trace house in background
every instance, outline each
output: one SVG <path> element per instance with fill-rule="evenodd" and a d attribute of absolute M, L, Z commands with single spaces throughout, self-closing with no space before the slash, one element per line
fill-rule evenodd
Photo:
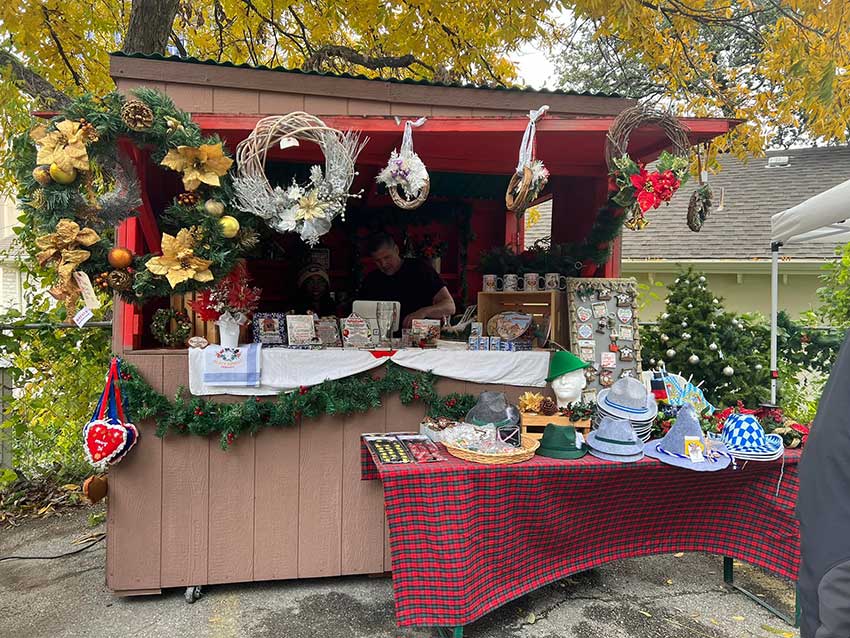
<path fill-rule="evenodd" d="M 23 311 L 25 303 L 23 292 L 23 280 L 19 264 L 20 254 L 19 250 L 16 246 L 16 236 L 12 229 L 18 224 L 17 218 L 18 214 L 15 198 L 0 195 L 0 248 L 0 314 L 4 314 L 11 309 Z"/>
<path fill-rule="evenodd" d="M 690 196 L 698 185 L 694 180 L 685 185 L 673 198 L 670 205 L 646 213 L 650 224 L 642 232 L 624 229 L 622 243 L 622 274 L 637 278 L 639 284 L 649 284 L 659 298 L 653 300 L 642 285 L 642 321 L 652 321 L 662 312 L 667 291 L 653 284 L 660 282 L 666 286 L 674 280 L 679 270 L 691 266 L 706 273 L 710 289 L 724 300 L 725 308 L 735 312 L 758 312 L 768 316 L 770 309 L 770 217 L 850 178 L 850 146 L 769 151 L 763 158 L 750 157 L 747 163 L 727 155 L 720 157 L 722 170 L 710 178 L 715 206 L 699 233 L 687 227 L 686 216 Z M 824 264 L 835 256 L 835 244 L 808 243 L 782 247 L 779 288 L 779 307 L 795 317 L 818 306 L 817 288 L 821 286 L 819 275 Z M 721 188 L 724 192 L 721 210 Z"/>

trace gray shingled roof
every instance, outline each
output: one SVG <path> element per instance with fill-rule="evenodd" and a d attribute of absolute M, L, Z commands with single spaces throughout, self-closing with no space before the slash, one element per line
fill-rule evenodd
<path fill-rule="evenodd" d="M 850 178 L 850 146 L 769 151 L 766 158 L 750 158 L 747 163 L 727 155 L 720 158 L 722 171 L 710 179 L 715 196 L 715 204 L 719 203 L 720 188 L 725 186 L 725 206 L 723 211 L 714 210 L 699 233 L 692 232 L 685 223 L 689 198 L 697 186 L 696 180 L 691 181 L 676 194 L 669 205 L 647 213 L 650 225 L 642 231 L 623 230 L 623 260 L 659 259 L 670 260 L 683 259 L 694 260 L 745 259 L 770 258 L 770 220 L 772 215 L 795 205 Z M 823 260 L 832 256 L 834 247 L 828 244 L 810 243 L 782 247 L 783 257 Z M 791 162 L 785 167 L 767 168 L 767 157 L 788 156 Z"/>

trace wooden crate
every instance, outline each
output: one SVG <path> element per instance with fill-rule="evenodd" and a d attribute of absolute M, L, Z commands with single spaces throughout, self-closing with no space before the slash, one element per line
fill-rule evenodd
<path fill-rule="evenodd" d="M 538 323 L 547 313 L 550 318 L 550 338 L 565 348 L 569 347 L 569 320 L 566 303 L 566 293 L 562 291 L 536 291 L 534 292 L 479 292 L 477 301 L 478 307 L 478 318 L 483 324 L 485 329 L 490 318 L 501 312 L 509 311 L 520 312 L 532 315 Z"/>
<path fill-rule="evenodd" d="M 537 439 L 541 438 L 545 429 L 546 425 L 550 423 L 558 425 L 570 425 L 586 436 L 591 431 L 591 420 L 570 421 L 569 417 L 557 416 L 548 416 L 529 413 L 522 413 L 522 433 Z"/>
<path fill-rule="evenodd" d="M 204 337 L 210 343 L 219 343 L 218 329 L 214 321 L 203 321 L 197 313 L 191 308 L 189 304 L 199 297 L 200 293 L 191 292 L 179 295 L 172 295 L 170 304 L 172 309 L 184 310 L 188 315 L 193 327 L 190 336 L 197 336 Z M 239 341 L 241 343 L 249 343 L 253 340 L 251 323 L 241 327 Z"/>

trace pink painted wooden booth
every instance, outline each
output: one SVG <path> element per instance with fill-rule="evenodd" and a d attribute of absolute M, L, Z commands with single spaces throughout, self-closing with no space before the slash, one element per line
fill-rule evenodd
<path fill-rule="evenodd" d="M 141 440 L 131 454 L 120 464 L 110 469 L 107 548 L 107 584 L 117 595 L 158 594 L 163 588 L 224 583 L 390 572 L 391 568 L 380 481 L 360 481 L 360 433 L 417 429 L 424 412 L 421 405 L 405 406 L 394 395 L 379 409 L 363 414 L 306 420 L 291 428 L 263 430 L 255 436 L 241 436 L 227 452 L 220 449 L 217 437 L 177 436 L 156 437 L 154 423 L 143 423 Z M 188 355 L 185 351 L 125 352 L 125 359 L 137 367 L 153 387 L 170 397 L 181 386 L 188 386 Z M 526 388 L 490 386 L 440 379 L 438 391 L 477 393 L 486 389 L 504 390 L 512 401 Z M 222 400 L 244 400 L 244 397 L 222 397 Z"/>

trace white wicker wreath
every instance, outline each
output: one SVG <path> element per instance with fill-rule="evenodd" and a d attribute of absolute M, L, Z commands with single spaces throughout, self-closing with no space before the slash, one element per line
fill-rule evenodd
<path fill-rule="evenodd" d="M 240 210 L 261 217 L 268 226 L 279 232 L 297 232 L 305 242 L 312 246 L 317 244 L 320 237 L 330 230 L 333 219 L 344 212 L 348 198 L 360 196 L 348 193 L 356 173 L 355 162 L 369 138 L 361 140 L 359 134 L 351 131 L 343 132 L 329 127 L 319 118 L 303 112 L 294 112 L 283 116 L 274 116 L 261 119 L 247 138 L 238 144 L 236 153 L 238 170 L 234 183 L 237 205 Z M 265 174 L 265 163 L 268 150 L 278 145 L 282 148 L 297 145 L 298 141 L 312 142 L 319 146 L 325 158 L 325 168 L 315 165 L 311 166 L 309 183 L 299 185 L 294 178 L 289 187 L 271 186 Z"/>
<path fill-rule="evenodd" d="M 399 151 L 394 149 L 391 153 L 387 166 L 378 173 L 376 180 L 387 187 L 392 201 L 400 208 L 408 210 L 416 209 L 425 202 L 430 190 L 430 179 L 426 168 L 420 157 L 413 151 L 412 128 L 421 126 L 426 122 L 426 118 L 422 117 L 415 121 L 405 121 L 402 143 Z"/>

